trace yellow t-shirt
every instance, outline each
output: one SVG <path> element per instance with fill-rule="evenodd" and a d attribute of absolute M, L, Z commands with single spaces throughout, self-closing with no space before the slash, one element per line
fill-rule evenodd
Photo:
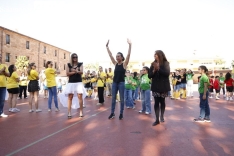
<path fill-rule="evenodd" d="M 109 72 L 108 75 L 111 77 L 112 77 L 112 78 L 108 78 L 106 81 L 108 83 L 113 83 L 113 78 L 114 72 L 113 74 L 113 72 Z"/>
<path fill-rule="evenodd" d="M 4 75 L 0 75 L 0 87 L 6 87 L 7 83 L 6 76 Z M 7 67 L 8 66 L 4 64 L 0 64 L 0 71 L 4 66 L 5 68 L 5 72 L 9 72 Z"/>
<path fill-rule="evenodd" d="M 105 77 L 106 77 L 106 73 L 102 72 L 100 73 L 100 77 L 97 82 L 97 87 L 104 87 Z M 101 79 L 100 80 L 100 78 L 101 78 Z"/>
<path fill-rule="evenodd" d="M 18 74 L 14 71 L 11 76 L 7 79 L 7 87 L 6 85 L 7 89 L 15 88 L 18 88 L 19 87 L 19 83 L 17 81 L 18 77 L 19 78 Z"/>
<path fill-rule="evenodd" d="M 56 86 L 56 82 L 55 78 L 56 70 L 52 68 L 48 68 L 45 70 L 45 74 L 47 83 L 47 87 L 52 87 Z"/>
<path fill-rule="evenodd" d="M 37 80 L 38 74 L 38 72 L 37 71 L 32 69 L 30 72 L 30 75 L 28 75 L 28 80 Z"/>

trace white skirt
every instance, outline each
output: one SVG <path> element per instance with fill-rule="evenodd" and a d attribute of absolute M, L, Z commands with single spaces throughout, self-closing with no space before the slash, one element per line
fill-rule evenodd
<path fill-rule="evenodd" d="M 70 94 L 74 94 L 73 97 L 72 101 L 72 105 L 71 108 L 73 109 L 77 109 L 81 106 L 79 106 L 79 101 L 77 95 L 77 93 L 82 94 L 83 101 L 83 105 L 85 105 L 84 102 L 84 98 L 85 98 L 87 94 L 85 89 L 82 83 L 83 82 L 78 82 L 80 83 L 68 83 L 65 87 L 64 85 L 65 90 L 64 88 L 61 94 L 60 92 L 58 95 L 58 98 L 60 102 L 64 107 L 68 107 L 68 95 Z"/>

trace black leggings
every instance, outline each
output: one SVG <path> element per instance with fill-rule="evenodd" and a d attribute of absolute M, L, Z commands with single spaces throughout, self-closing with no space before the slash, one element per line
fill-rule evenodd
<path fill-rule="evenodd" d="M 155 103 L 154 108 L 156 116 L 156 122 L 159 122 L 159 109 L 161 109 L 161 118 L 160 116 L 161 120 L 164 120 L 165 104 L 165 98 L 159 97 L 154 97 Z M 159 104 L 161 104 L 161 108 L 160 105 Z"/>
<path fill-rule="evenodd" d="M 104 103 L 104 87 L 98 87 L 98 93 L 99 103 Z"/>

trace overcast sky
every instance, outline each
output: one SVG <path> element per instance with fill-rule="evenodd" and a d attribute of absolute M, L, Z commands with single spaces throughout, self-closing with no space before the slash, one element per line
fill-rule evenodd
<path fill-rule="evenodd" d="M 159 49 L 164 51 L 167 57 L 172 58 L 189 57 L 193 57 L 194 49 L 198 55 L 215 56 L 226 57 L 233 56 L 234 48 L 234 0 L 65 0 L 0 0 L 0 25 L 9 29 L 16 30 L 21 33 L 78 54 L 80 61 L 84 61 L 109 60 L 105 46 L 107 40 L 110 39 L 110 48 L 114 55 L 118 52 L 122 52 L 126 55 L 128 47 L 127 42 L 127 38 L 131 39 L 133 44 L 131 60 L 152 60 L 154 51 Z M 231 53 L 231 55 L 226 54 Z"/>

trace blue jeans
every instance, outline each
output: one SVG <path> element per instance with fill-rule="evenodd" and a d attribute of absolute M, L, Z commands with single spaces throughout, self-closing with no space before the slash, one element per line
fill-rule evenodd
<path fill-rule="evenodd" d="M 130 89 L 125 89 L 124 94 L 124 100 L 126 104 L 126 108 L 127 107 L 133 108 L 134 107 L 133 98 L 132 99 L 133 95 L 132 92 L 134 91 Z"/>
<path fill-rule="evenodd" d="M 112 85 L 112 102 L 111 109 L 111 113 L 114 113 L 116 104 L 116 96 L 118 91 L 119 91 L 120 99 L 120 114 L 123 114 L 124 106 L 124 94 L 125 86 L 125 82 L 118 82 L 120 83 L 113 82 Z"/>
<path fill-rule="evenodd" d="M 146 90 L 141 90 L 142 105 L 142 110 L 143 112 L 147 112 L 151 113 L 151 99 L 150 95 L 151 97 L 151 93 L 150 89 Z"/>
<path fill-rule="evenodd" d="M 133 102 L 138 99 L 138 93 L 139 87 L 137 87 L 133 92 Z"/>
<path fill-rule="evenodd" d="M 210 116 L 210 110 L 208 100 L 208 93 L 209 95 L 208 91 L 206 94 L 206 98 L 207 99 L 203 100 L 203 93 L 200 93 L 200 118 L 205 119 L 203 118 L 208 118 L 209 120 Z"/>
<path fill-rule="evenodd" d="M 3 112 L 4 105 L 6 93 L 6 87 L 0 87 L 0 116 Z"/>
<path fill-rule="evenodd" d="M 49 94 L 48 103 L 48 108 L 51 109 L 52 101 L 53 96 L 54 98 L 55 107 L 58 108 L 57 94 L 57 90 L 56 86 L 52 87 L 48 87 Z"/>

